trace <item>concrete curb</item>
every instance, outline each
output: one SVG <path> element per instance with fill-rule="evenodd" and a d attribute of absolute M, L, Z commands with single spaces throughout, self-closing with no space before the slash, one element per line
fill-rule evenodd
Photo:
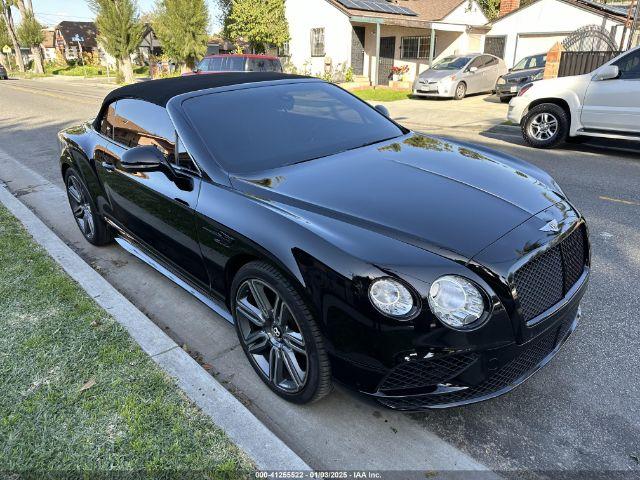
<path fill-rule="evenodd" d="M 276 436 L 214 378 L 210 375 L 178 345 L 59 238 L 30 210 L 9 192 L 5 186 L 0 186 L 0 201 L 25 227 L 37 243 L 41 245 L 56 262 L 103 308 L 124 327 L 145 352 L 164 370 L 177 381 L 178 385 L 193 402 L 218 426 L 223 429 L 232 441 L 252 458 L 259 470 L 311 471 L 310 467 Z"/>

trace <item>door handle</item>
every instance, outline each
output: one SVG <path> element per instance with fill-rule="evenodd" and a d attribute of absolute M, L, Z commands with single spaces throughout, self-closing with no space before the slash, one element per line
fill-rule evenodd
<path fill-rule="evenodd" d="M 174 198 L 174 202 L 175 201 L 180 204 L 186 207 L 190 208 L 190 206 L 188 202 L 179 198 Z"/>
<path fill-rule="evenodd" d="M 104 161 L 101 164 L 104 169 L 109 172 L 113 172 L 115 169 L 115 165 L 110 162 Z"/>

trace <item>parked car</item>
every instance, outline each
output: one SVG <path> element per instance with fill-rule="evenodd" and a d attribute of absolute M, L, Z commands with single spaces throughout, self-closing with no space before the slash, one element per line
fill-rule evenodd
<path fill-rule="evenodd" d="M 244 72 L 282 72 L 282 66 L 278 57 L 262 55 L 242 54 L 223 54 L 219 55 L 211 55 L 204 58 L 198 64 L 194 71 L 182 75 L 185 76 L 197 74 L 217 73 L 233 71 Z"/>
<path fill-rule="evenodd" d="M 0 65 L 0 80 L 8 80 L 8 74 L 6 69 L 1 63 Z"/>
<path fill-rule="evenodd" d="M 518 96 L 510 101 L 508 119 L 520 125 L 524 139 L 531 146 L 539 148 L 551 148 L 571 137 L 584 136 L 634 140 L 640 141 L 640 47 L 636 47 L 612 60 L 591 73 L 583 75 L 544 80 L 528 84 L 522 88 Z"/>
<path fill-rule="evenodd" d="M 590 271 L 590 250 L 585 221 L 549 174 L 521 160 L 484 148 L 414 133 L 391 120 L 383 107 L 375 108 L 333 84 L 317 79 L 273 73 L 229 73 L 143 82 L 119 88 L 108 94 L 95 120 L 60 132 L 61 168 L 72 212 L 85 239 L 96 246 L 113 240 L 172 279 L 234 324 L 240 344 L 258 377 L 277 394 L 291 402 L 306 403 L 327 395 L 334 378 L 391 408 L 407 410 L 448 407 L 481 401 L 509 392 L 548 362 L 576 327 Z"/>
<path fill-rule="evenodd" d="M 543 79 L 546 62 L 546 53 L 525 57 L 519 62 L 506 74 L 498 78 L 495 88 L 496 94 L 503 103 L 508 103 L 514 97 L 515 97 L 523 86 L 535 81 Z"/>
<path fill-rule="evenodd" d="M 498 77 L 505 74 L 508 70 L 503 60 L 492 55 L 484 54 L 472 54 L 468 55 L 446 57 L 438 61 L 430 68 L 420 74 L 413 85 L 413 95 L 417 97 L 442 97 L 460 100 L 469 94 L 493 91 Z"/>

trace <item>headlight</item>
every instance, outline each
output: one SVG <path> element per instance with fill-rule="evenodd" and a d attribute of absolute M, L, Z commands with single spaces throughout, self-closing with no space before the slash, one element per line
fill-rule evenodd
<path fill-rule="evenodd" d="M 444 323 L 448 326 L 455 329 L 463 329 L 471 327 L 481 318 L 485 310 L 484 299 L 478 288 L 470 281 L 462 277 L 453 275 L 445 275 L 433 282 L 429 291 L 428 302 L 433 313 Z"/>
<path fill-rule="evenodd" d="M 497 81 L 498 86 L 499 85 L 503 85 L 507 83 L 505 79 L 503 77 L 499 77 Z"/>
<path fill-rule="evenodd" d="M 399 318 L 406 317 L 414 311 L 415 303 L 412 293 L 401 283 L 391 278 L 376 279 L 369 288 L 369 297 L 373 305 L 382 313 L 386 315 Z"/>

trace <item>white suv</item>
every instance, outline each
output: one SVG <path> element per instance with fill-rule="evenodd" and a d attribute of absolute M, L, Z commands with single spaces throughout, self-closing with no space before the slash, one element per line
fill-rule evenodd
<path fill-rule="evenodd" d="M 523 137 L 529 145 L 539 148 L 551 148 L 571 137 L 585 136 L 623 139 L 640 141 L 640 46 L 621 55 L 589 74 L 538 81 L 522 88 L 518 96 L 510 101 L 508 119 L 521 126 Z"/>

